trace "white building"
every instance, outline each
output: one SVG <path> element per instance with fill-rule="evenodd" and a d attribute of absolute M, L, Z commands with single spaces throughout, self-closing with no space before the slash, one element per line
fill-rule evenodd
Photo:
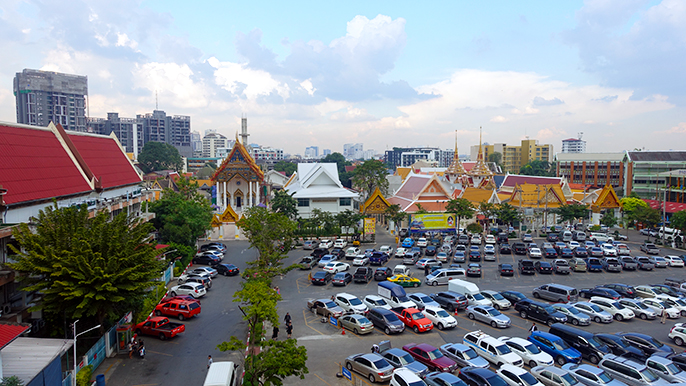
<path fill-rule="evenodd" d="M 586 153 L 586 141 L 582 140 L 581 136 L 578 138 L 571 138 L 562 140 L 562 153 Z"/>
<path fill-rule="evenodd" d="M 278 161 L 284 159 L 284 154 L 283 149 L 280 149 L 268 147 L 252 147 L 251 155 L 255 161 L 264 160 Z"/>
<path fill-rule="evenodd" d="M 218 133 L 214 132 L 210 132 L 203 137 L 202 142 L 202 156 L 208 158 L 216 156 L 216 150 L 219 148 L 224 148 L 228 147 L 228 141 L 226 137 Z"/>
<path fill-rule="evenodd" d="M 300 218 L 310 218 L 313 208 L 328 212 L 334 215 L 346 210 L 359 210 L 359 194 L 343 186 L 340 181 L 336 163 L 300 163 L 297 170 L 286 184 L 284 189 L 296 199 Z"/>

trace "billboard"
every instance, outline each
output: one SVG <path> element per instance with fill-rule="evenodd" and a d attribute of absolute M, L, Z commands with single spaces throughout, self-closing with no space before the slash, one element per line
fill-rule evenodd
<path fill-rule="evenodd" d="M 365 218 L 364 221 L 364 233 L 367 234 L 375 234 L 376 219 L 374 218 Z"/>
<path fill-rule="evenodd" d="M 419 232 L 429 230 L 454 230 L 456 221 L 454 214 L 442 214 L 434 213 L 432 214 L 416 214 L 412 215 L 412 220 L 410 224 L 410 232 Z"/>

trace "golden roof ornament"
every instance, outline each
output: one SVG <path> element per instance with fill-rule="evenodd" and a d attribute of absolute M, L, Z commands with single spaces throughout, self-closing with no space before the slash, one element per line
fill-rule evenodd
<path fill-rule="evenodd" d="M 467 174 L 466 170 L 464 168 L 459 159 L 458 151 L 457 134 L 457 130 L 455 130 L 455 149 L 453 161 L 447 169 L 446 168 L 445 174 L 450 175 L 461 176 Z"/>
<path fill-rule="evenodd" d="M 493 176 L 494 173 L 489 169 L 485 162 L 484 157 L 482 143 L 482 135 L 481 131 L 482 129 L 480 126 L 479 147 L 479 151 L 477 157 L 476 163 L 469 173 L 472 176 L 486 177 L 487 176 Z"/>

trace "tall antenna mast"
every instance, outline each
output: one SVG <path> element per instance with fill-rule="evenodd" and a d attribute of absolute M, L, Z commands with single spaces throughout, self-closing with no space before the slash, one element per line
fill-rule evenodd
<path fill-rule="evenodd" d="M 156 93 L 155 97 L 156 96 L 155 100 L 156 98 L 155 104 L 156 102 L 155 109 L 156 110 L 160 109 L 158 107 L 158 96 L 157 89 L 155 95 Z"/>

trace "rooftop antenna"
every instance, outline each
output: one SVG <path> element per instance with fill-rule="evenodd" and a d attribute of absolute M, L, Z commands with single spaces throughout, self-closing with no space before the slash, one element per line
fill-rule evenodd
<path fill-rule="evenodd" d="M 155 96 L 156 97 L 155 100 L 156 98 L 155 104 L 156 102 L 155 109 L 156 110 L 158 110 L 158 94 L 156 89 Z"/>
<path fill-rule="evenodd" d="M 578 132 L 578 139 L 581 140 L 582 138 L 583 132 Z"/>

